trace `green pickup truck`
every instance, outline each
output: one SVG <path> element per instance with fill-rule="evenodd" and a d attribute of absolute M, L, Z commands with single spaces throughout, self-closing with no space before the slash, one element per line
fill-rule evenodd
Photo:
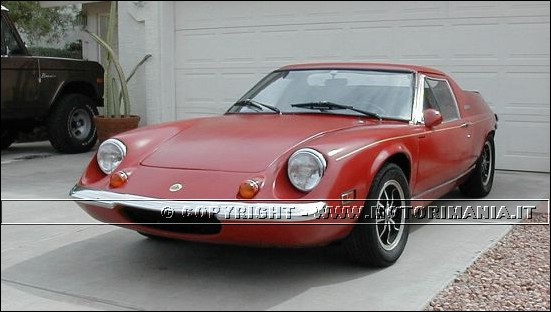
<path fill-rule="evenodd" d="M 103 89 L 103 68 L 99 63 L 81 60 L 47 57 L 31 56 L 9 16 L 7 9 L 2 5 L 1 10 L 1 135 L 1 150 L 7 149 L 14 141 L 19 132 L 29 132 L 39 126 L 45 126 L 52 146 L 59 151 L 65 153 L 78 153 L 90 150 L 95 144 L 97 139 L 93 116 L 98 112 L 97 107 L 102 105 Z"/>

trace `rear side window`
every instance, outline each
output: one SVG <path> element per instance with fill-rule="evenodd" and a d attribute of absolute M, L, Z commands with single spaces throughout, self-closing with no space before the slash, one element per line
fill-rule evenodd
<path fill-rule="evenodd" d="M 451 121 L 459 118 L 458 108 L 449 85 L 446 80 L 426 78 L 424 86 L 424 109 L 432 108 L 438 110 L 441 114 L 444 121 Z"/>

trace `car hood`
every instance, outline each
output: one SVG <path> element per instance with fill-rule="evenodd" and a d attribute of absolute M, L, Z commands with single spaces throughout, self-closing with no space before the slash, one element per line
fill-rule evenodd
<path fill-rule="evenodd" d="M 145 166 L 198 170 L 245 172 L 259 172 L 265 169 L 282 155 L 312 139 L 322 136 L 328 133 L 360 125 L 358 118 L 338 116 L 302 115 L 279 115 L 275 114 L 261 115 L 247 115 L 239 114 L 179 122 L 180 132 L 162 144 L 151 154 L 140 163 Z"/>

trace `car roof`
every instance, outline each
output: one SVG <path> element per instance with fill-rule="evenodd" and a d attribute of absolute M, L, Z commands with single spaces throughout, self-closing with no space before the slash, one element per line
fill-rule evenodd
<path fill-rule="evenodd" d="M 416 72 L 429 73 L 441 75 L 445 75 L 444 73 L 438 70 L 424 66 L 400 64 L 374 63 L 306 63 L 304 64 L 298 64 L 288 65 L 280 68 L 279 70 L 304 70 L 327 69 L 341 69 L 372 70 L 389 71 Z"/>

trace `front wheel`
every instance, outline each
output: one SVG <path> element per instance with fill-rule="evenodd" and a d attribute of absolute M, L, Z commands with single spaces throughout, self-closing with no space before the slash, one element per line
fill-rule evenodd
<path fill-rule="evenodd" d="M 407 180 L 402 170 L 396 164 L 388 164 L 381 169 L 373 181 L 361 218 L 345 242 L 346 247 L 352 259 L 363 265 L 381 267 L 391 266 L 401 255 L 405 247 L 409 233 L 409 225 L 407 221 L 407 217 L 410 193 Z"/>
<path fill-rule="evenodd" d="M 68 94 L 61 97 L 56 103 L 48 117 L 47 124 L 47 128 L 50 142 L 54 148 L 63 153 L 80 153 L 88 151 L 95 145 L 97 138 L 95 125 L 93 119 L 95 112 L 94 101 L 85 95 L 79 94 Z"/>
<path fill-rule="evenodd" d="M 460 185 L 460 189 L 463 194 L 470 197 L 483 197 L 489 194 L 492 188 L 495 170 L 495 151 L 493 137 L 490 135 L 485 142 L 482 151 L 470 176 L 464 183 Z"/>

